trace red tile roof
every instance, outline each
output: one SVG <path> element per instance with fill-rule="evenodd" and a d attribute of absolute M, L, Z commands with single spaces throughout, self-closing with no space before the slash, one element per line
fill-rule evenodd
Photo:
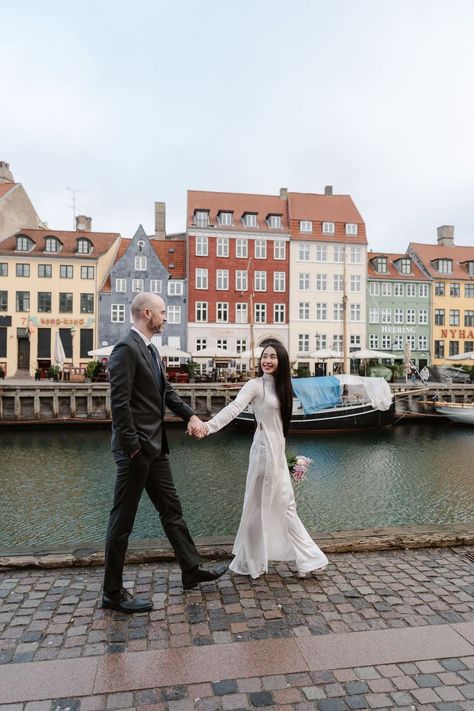
<path fill-rule="evenodd" d="M 16 183 L 3 183 L 1 184 L 0 185 L 0 199 L 17 185 Z"/>
<path fill-rule="evenodd" d="M 368 255 L 368 278 L 375 278 L 383 280 L 391 279 L 411 281 L 431 281 L 418 266 L 412 258 L 411 260 L 411 274 L 401 274 L 394 263 L 397 259 L 409 258 L 409 254 L 401 253 L 371 252 Z M 381 273 L 376 271 L 373 262 L 379 256 L 387 257 L 387 272 Z"/>
<path fill-rule="evenodd" d="M 288 205 L 292 239 L 344 242 L 351 242 L 357 244 L 367 244 L 365 224 L 350 195 L 334 195 L 288 192 Z M 313 223 L 313 229 L 312 233 L 300 232 L 299 225 L 300 221 L 309 221 Z M 335 222 L 335 232 L 331 234 L 322 233 L 322 222 Z M 345 224 L 358 224 L 358 235 L 346 235 L 345 230 Z"/>
<path fill-rule="evenodd" d="M 237 230 L 246 230 L 253 231 L 257 228 L 246 227 L 243 223 L 241 218 L 246 213 L 257 213 L 258 231 L 280 233 L 288 232 L 287 200 L 279 196 L 252 194 L 232 193 L 189 190 L 187 200 L 187 228 L 194 227 L 194 214 L 196 210 L 209 211 L 209 222 L 211 226 L 221 228 L 226 231 Z M 233 213 L 233 226 L 219 225 L 217 216 L 220 211 Z M 267 215 L 281 215 L 281 228 L 270 228 L 266 221 Z"/>
<path fill-rule="evenodd" d="M 433 278 L 438 280 L 455 279 L 473 280 L 474 278 L 467 273 L 465 263 L 474 261 L 474 247 L 466 246 L 453 246 L 434 245 L 419 243 L 409 243 L 409 250 L 415 253 L 426 269 Z M 452 274 L 447 274 L 438 272 L 434 263 L 437 259 L 451 259 L 453 263 L 452 268 Z"/>
<path fill-rule="evenodd" d="M 82 259 L 97 259 L 108 251 L 119 237 L 119 233 L 107 233 L 87 231 L 62 231 L 46 229 L 33 229 L 27 228 L 18 231 L 12 236 L 0 242 L 0 254 L 30 257 L 32 256 L 64 259 L 74 257 Z M 16 251 L 16 237 L 19 235 L 29 236 L 36 245 L 28 252 Z M 49 237 L 55 237 L 62 243 L 62 247 L 58 253 L 45 252 L 45 240 Z M 77 254 L 77 240 L 81 238 L 89 239 L 93 246 L 91 254 Z"/>

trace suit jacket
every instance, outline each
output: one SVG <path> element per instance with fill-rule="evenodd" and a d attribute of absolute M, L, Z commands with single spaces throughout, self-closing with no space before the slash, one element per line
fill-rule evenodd
<path fill-rule="evenodd" d="M 194 413 L 190 407 L 182 401 L 167 381 L 164 369 L 161 364 L 163 378 L 157 378 L 152 356 L 140 335 L 132 329 L 128 335 L 115 345 L 109 360 L 109 372 L 111 387 L 112 431 L 112 451 L 120 450 L 127 456 L 141 448 L 147 455 L 152 456 L 169 453 L 164 426 L 165 405 L 186 422 Z"/>

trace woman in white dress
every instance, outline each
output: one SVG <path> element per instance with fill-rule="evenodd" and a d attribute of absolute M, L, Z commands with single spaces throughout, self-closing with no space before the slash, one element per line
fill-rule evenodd
<path fill-rule="evenodd" d="M 245 384 L 234 401 L 224 408 L 206 424 L 208 434 L 213 434 L 231 422 L 249 403 L 253 404 L 257 427 L 251 448 L 242 516 L 233 549 L 234 558 L 229 568 L 236 573 L 257 578 L 268 570 L 268 561 L 295 561 L 299 576 L 325 568 L 329 561 L 310 537 L 297 514 L 295 500 L 285 454 L 285 438 L 288 432 L 293 400 L 288 353 L 279 342 L 275 341 L 265 347 L 260 358 L 258 377 Z"/>

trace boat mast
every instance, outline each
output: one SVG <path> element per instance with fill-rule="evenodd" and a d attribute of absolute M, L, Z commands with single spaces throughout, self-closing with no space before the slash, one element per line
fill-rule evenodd
<path fill-rule="evenodd" d="M 250 256 L 247 267 L 247 280 L 249 288 L 249 323 L 250 345 L 251 358 L 250 359 L 250 371 L 253 379 L 255 376 L 255 352 L 254 329 L 254 306 L 253 301 L 254 297 L 253 288 L 253 281 L 250 276 L 250 268 L 252 259 Z"/>
<path fill-rule="evenodd" d="M 346 281 L 347 277 L 346 258 L 346 246 L 344 246 L 343 255 L 344 259 L 343 268 L 343 298 L 342 302 L 343 306 L 343 372 L 350 375 L 349 343 L 349 333 L 348 324 L 347 303 L 348 299 L 347 294 L 347 286 Z"/>

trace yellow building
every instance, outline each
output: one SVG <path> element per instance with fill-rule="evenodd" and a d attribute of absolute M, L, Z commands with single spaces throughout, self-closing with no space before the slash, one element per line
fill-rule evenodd
<path fill-rule="evenodd" d="M 0 365 L 9 377 L 18 372 L 33 375 L 37 369 L 45 373 L 49 366 L 56 364 L 57 339 L 59 333 L 65 354 L 65 368 L 84 367 L 89 360 L 88 351 L 97 346 L 98 306 L 98 294 L 113 263 L 120 241 L 120 234 L 92 232 L 90 218 L 78 216 L 76 231 L 61 231 L 46 229 L 23 229 L 0 243 Z"/>
<path fill-rule="evenodd" d="M 440 226 L 438 230 L 438 244 L 434 245 L 411 243 L 408 251 L 418 264 L 433 280 L 432 299 L 432 365 L 449 364 L 449 356 L 472 352 L 474 348 L 474 246 L 454 246 L 454 226 Z M 468 360 L 460 360 L 458 364 L 473 364 Z"/>

